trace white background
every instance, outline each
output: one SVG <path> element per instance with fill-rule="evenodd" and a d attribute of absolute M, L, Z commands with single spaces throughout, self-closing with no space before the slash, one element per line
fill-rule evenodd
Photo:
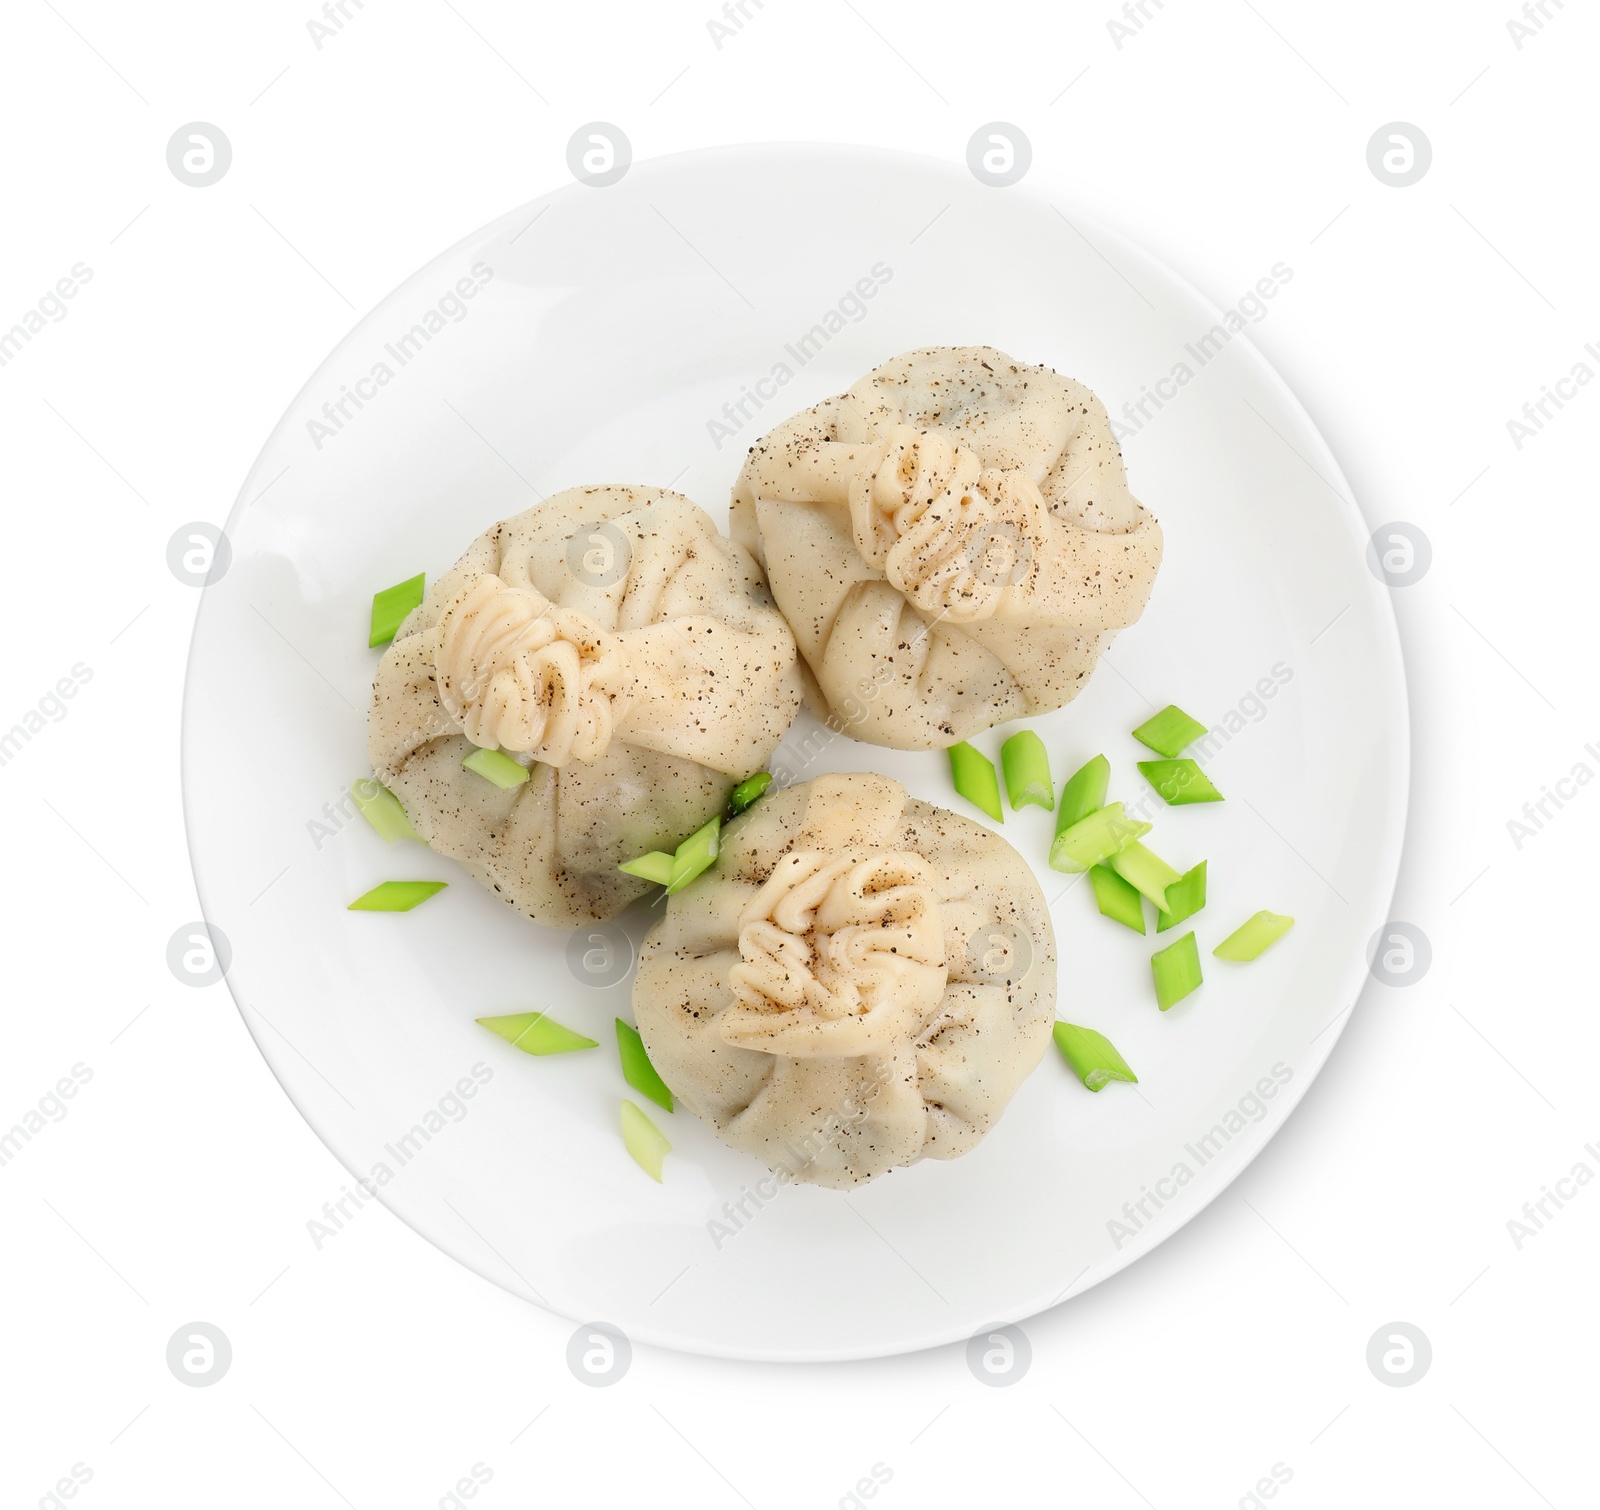
<path fill-rule="evenodd" d="M 1586 386 L 1519 450 L 1506 425 L 1600 341 L 1594 297 L 1594 13 L 1571 2 L 1515 42 L 1507 4 L 1170 0 L 1114 42 L 1109 3 L 953 10 L 881 0 L 769 0 L 715 44 L 707 3 L 535 8 L 497 0 L 370 0 L 317 48 L 310 5 L 14 0 L 5 9 L 0 330 L 82 261 L 94 277 L 0 372 L 6 577 L 0 727 L 22 720 L 80 662 L 93 678 L 0 772 L 7 950 L 0 1125 L 9 1127 L 81 1063 L 93 1077 L 0 1172 L 0 1492 L 32 1507 L 81 1464 L 73 1504 L 437 1506 L 479 1464 L 479 1503 L 837 1506 L 880 1464 L 877 1504 L 1241 1505 L 1278 1464 L 1280 1505 L 1593 1505 L 1596 1180 L 1517 1246 L 1507 1223 L 1581 1161 L 1600 1175 L 1591 925 L 1600 797 L 1586 784 L 1518 845 L 1507 824 L 1581 762 L 1600 774 L 1593 648 L 1595 393 Z M 1432 968 L 1407 988 L 1370 986 L 1317 1086 L 1248 1173 L 1170 1243 L 1103 1287 L 1027 1324 L 1033 1367 L 1009 1389 L 978 1384 L 959 1347 L 855 1366 L 751 1367 L 638 1349 L 626 1378 L 603 1391 L 579 1384 L 564 1362 L 572 1324 L 524 1306 L 455 1265 L 374 1204 L 318 1252 L 305 1226 L 346 1177 L 273 1082 L 223 987 L 186 989 L 166 969 L 166 939 L 198 914 L 183 841 L 177 754 L 184 659 L 197 596 L 166 569 L 167 538 L 189 520 L 222 521 L 262 439 L 305 376 L 366 308 L 449 242 L 566 179 L 567 138 L 593 119 L 620 124 L 639 158 L 719 142 L 809 139 L 884 144 L 960 161 L 978 124 L 1012 121 L 1033 141 L 1033 173 L 1153 249 L 1226 307 L 1280 259 L 1297 275 L 1252 333 L 1323 427 L 1372 525 L 1407 520 L 1432 540 L 1430 572 L 1396 594 L 1413 700 L 1413 812 L 1395 912 L 1432 941 Z M 184 1388 L 165 1366 L 167 1338 L 200 1319 L 232 1339 L 233 1367 L 213 1388 Z M 199 191 L 168 172 L 166 141 L 187 121 L 220 125 L 235 153 L 226 177 Z M 1435 155 L 1420 183 L 1394 189 L 1367 168 L 1368 138 L 1393 120 L 1420 125 Z M 1408 1388 L 1387 1387 L 1366 1366 L 1368 1338 L 1398 1320 L 1431 1339 L 1432 1368 Z"/>

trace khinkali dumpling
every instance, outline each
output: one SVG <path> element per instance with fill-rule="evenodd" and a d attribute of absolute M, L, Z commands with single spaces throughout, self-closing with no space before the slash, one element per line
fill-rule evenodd
<path fill-rule="evenodd" d="M 889 777 L 835 774 L 771 792 L 726 830 L 718 865 L 674 897 L 643 947 L 634 989 L 635 1016 L 649 1055 L 668 1086 L 726 1142 L 761 1158 L 784 1177 L 844 1189 L 925 1157 L 949 1159 L 970 1150 L 991 1128 L 1050 1042 L 1056 981 L 1053 934 L 1045 900 L 1029 867 L 1003 838 L 973 821 L 915 799 Z"/>
<path fill-rule="evenodd" d="M 896 748 L 944 748 L 997 723 L 1059 708 L 1075 696 L 1115 631 L 1138 620 L 1161 562 L 1162 535 L 1156 521 L 1130 494 L 1120 451 L 1102 403 L 1088 388 L 1045 367 L 1024 365 L 989 346 L 915 350 L 881 365 L 847 392 L 792 417 L 753 445 L 734 488 L 731 532 L 758 556 L 830 711 L 855 737 Z"/>
<path fill-rule="evenodd" d="M 610 486 L 565 491 L 486 531 L 408 617 L 377 668 L 368 748 L 376 776 L 396 793 L 420 836 L 534 919 L 562 925 L 611 916 L 650 885 L 617 871 L 619 863 L 653 850 L 669 850 L 723 808 L 733 784 L 763 767 L 797 711 L 801 693 L 795 643 L 747 550 L 722 537 L 707 514 L 681 495 L 654 488 Z M 530 780 L 505 790 L 461 764 L 475 746 L 502 750 L 530 770 Z"/>

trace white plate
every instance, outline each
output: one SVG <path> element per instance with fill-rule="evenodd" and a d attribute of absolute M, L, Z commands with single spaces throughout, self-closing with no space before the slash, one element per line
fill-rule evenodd
<path fill-rule="evenodd" d="M 1202 365 L 1185 351 L 1216 323 L 1216 312 L 1167 268 L 1081 217 L 1066 201 L 980 186 L 963 167 L 836 146 L 707 151 L 636 165 L 614 187 L 568 187 L 473 234 L 391 294 L 320 367 L 267 442 L 228 524 L 232 569 L 204 593 L 185 702 L 184 778 L 191 851 L 204 908 L 233 946 L 229 982 L 251 1032 L 297 1107 L 353 1174 L 389 1171 L 379 1197 L 418 1231 L 496 1283 L 578 1320 L 612 1322 L 633 1338 L 719 1355 L 779 1360 L 871 1356 L 935 1345 L 1038 1312 L 1118 1271 L 1197 1213 L 1260 1150 L 1331 1051 L 1393 889 L 1405 817 L 1407 728 L 1401 661 L 1388 597 L 1364 562 L 1367 529 L 1325 444 L 1283 383 L 1241 336 Z M 1037 721 L 1061 777 L 1099 750 L 1113 758 L 1115 797 L 1142 794 L 1130 729 L 1170 700 L 1226 730 L 1208 765 L 1227 803 L 1159 812 L 1152 845 L 1181 868 L 1209 859 L 1210 905 L 1196 920 L 1208 982 L 1170 1013 L 1155 1010 L 1147 960 L 1155 945 L 1096 915 L 1088 889 L 1042 868 L 1051 820 L 1037 809 L 1009 817 L 1003 831 L 1040 869 L 1061 944 L 1059 1015 L 1109 1033 L 1141 1078 L 1088 1095 L 1052 1050 L 988 1139 L 966 1158 L 899 1171 L 857 1193 L 789 1188 L 717 1246 L 709 1225 L 764 1173 L 684 1112 L 658 1115 L 675 1147 L 658 1188 L 623 1153 L 612 1017 L 629 1015 L 629 980 L 596 987 L 567 961 L 607 946 L 523 921 L 421 845 L 385 845 L 341 799 L 365 765 L 370 594 L 423 568 L 435 576 L 488 524 L 570 484 L 640 481 L 677 487 L 720 518 L 744 448 L 769 425 L 908 347 L 987 342 L 1088 381 L 1116 415 L 1184 361 L 1194 374 L 1124 439 L 1134 489 L 1163 522 L 1167 555 L 1150 606 L 1069 708 Z M 894 753 L 839 737 L 807 769 L 888 772 L 921 798 L 956 807 L 943 753 Z M 485 1033 L 474 1017 L 544 1007 L 602 1042 L 599 1052 L 538 1061 Z M 1263 906 L 1298 919 L 1288 939 L 1249 967 L 1212 960 L 1210 946 Z M 432 878 L 452 886 L 409 916 L 350 914 L 344 904 L 383 878 Z M 440 326 L 402 363 L 400 341 L 418 323 Z M 649 913 L 625 919 L 636 944 Z"/>

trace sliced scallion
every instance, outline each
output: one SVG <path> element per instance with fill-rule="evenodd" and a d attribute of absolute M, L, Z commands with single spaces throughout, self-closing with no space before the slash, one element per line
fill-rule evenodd
<path fill-rule="evenodd" d="M 1290 930 L 1294 922 L 1293 918 L 1263 910 L 1255 914 L 1217 946 L 1213 952 L 1216 957 L 1232 961 L 1248 962 L 1256 958 Z"/>
<path fill-rule="evenodd" d="M 373 778 L 359 778 L 352 784 L 351 793 L 358 808 L 375 831 L 387 842 L 402 839 L 420 840 L 402 805 L 391 791 Z"/>
<path fill-rule="evenodd" d="M 1158 913 L 1157 932 L 1165 931 L 1200 911 L 1206 904 L 1206 862 L 1202 861 L 1169 886 L 1166 892 L 1166 909 Z"/>
<path fill-rule="evenodd" d="M 596 1041 L 568 1028 L 541 1012 L 529 1012 L 516 1014 L 481 1018 L 476 1021 L 524 1052 L 537 1056 L 556 1055 L 599 1046 Z"/>
<path fill-rule="evenodd" d="M 1158 951 L 1150 958 L 1159 1009 L 1165 1011 L 1199 987 L 1203 982 L 1195 933 L 1189 932 L 1166 948 Z"/>
<path fill-rule="evenodd" d="M 1060 834 L 1104 806 L 1108 789 L 1110 768 L 1108 759 L 1103 755 L 1098 755 L 1081 767 L 1063 786 L 1057 811 L 1056 832 Z"/>
<path fill-rule="evenodd" d="M 1089 876 L 1098 909 L 1101 914 L 1125 925 L 1141 935 L 1147 933 L 1143 909 L 1143 897 L 1138 890 L 1106 866 L 1097 864 L 1090 869 Z"/>
<path fill-rule="evenodd" d="M 620 1061 L 624 1077 L 629 1085 L 670 1112 L 674 1109 L 674 1099 L 670 1089 L 661 1078 L 649 1058 L 637 1029 L 617 1017 L 616 1030 Z"/>
<path fill-rule="evenodd" d="M 754 804 L 766 791 L 772 780 L 771 774 L 766 771 L 760 771 L 747 778 L 734 787 L 729 799 L 729 817 L 738 816 Z"/>
<path fill-rule="evenodd" d="M 1151 829 L 1150 823 L 1126 818 L 1123 803 L 1117 802 L 1101 808 L 1057 835 L 1052 844 L 1049 860 L 1050 868 L 1067 873 L 1080 873 L 1102 862 L 1134 843 Z"/>
<path fill-rule="evenodd" d="M 958 793 L 998 822 L 1003 822 L 998 778 L 994 763 L 969 743 L 961 742 L 949 747 L 948 751 L 953 785 Z"/>
<path fill-rule="evenodd" d="M 675 851 L 671 872 L 665 887 L 669 895 L 679 892 L 714 863 L 719 853 L 721 819 L 720 815 L 713 818 L 681 843 Z"/>
<path fill-rule="evenodd" d="M 1137 1077 L 1111 1042 L 1095 1030 L 1058 1021 L 1053 1026 L 1054 1041 L 1069 1066 L 1090 1091 L 1097 1092 L 1113 1080 L 1137 1084 Z"/>
<path fill-rule="evenodd" d="M 1008 795 L 1013 811 L 1029 804 L 1048 809 L 1054 808 L 1054 793 L 1047 750 L 1039 735 L 1031 730 L 1025 730 L 1005 739 L 1001 749 L 1001 760 Z"/>
<path fill-rule="evenodd" d="M 657 1183 L 662 1183 L 662 1168 L 665 1155 L 671 1151 L 672 1146 L 643 1110 L 630 1101 L 624 1100 L 621 1104 L 621 1123 L 624 1145 L 632 1159 Z"/>
<path fill-rule="evenodd" d="M 1207 731 L 1205 726 L 1174 705 L 1170 705 L 1133 731 L 1134 737 L 1157 753 L 1169 758 L 1177 757 L 1192 743 Z"/>
<path fill-rule="evenodd" d="M 347 910 L 359 910 L 381 912 L 408 912 L 444 889 L 448 883 L 433 881 L 387 881 L 367 892 L 348 905 Z"/>
<path fill-rule="evenodd" d="M 1183 805 L 1224 800 L 1223 796 L 1192 758 L 1137 762 L 1139 769 L 1168 805 Z"/>
<path fill-rule="evenodd" d="M 525 783 L 530 779 L 529 769 L 498 749 L 476 748 L 462 760 L 462 766 L 487 779 L 501 789 L 510 789 Z"/>
<path fill-rule="evenodd" d="M 1105 863 L 1152 901 L 1160 911 L 1166 911 L 1166 889 L 1182 879 L 1180 873 L 1136 840 L 1110 856 Z"/>
<path fill-rule="evenodd" d="M 665 886 L 671 881 L 674 859 L 673 854 L 658 851 L 645 854 L 619 865 L 619 871 Z"/>
<path fill-rule="evenodd" d="M 425 593 L 425 572 L 375 594 L 372 601 L 369 638 L 369 648 L 392 641 L 401 624 L 410 612 L 422 603 Z"/>

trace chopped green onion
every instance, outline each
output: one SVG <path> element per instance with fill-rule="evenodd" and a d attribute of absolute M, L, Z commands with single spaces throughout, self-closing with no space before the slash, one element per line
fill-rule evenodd
<path fill-rule="evenodd" d="M 1152 956 L 1151 963 L 1159 1009 L 1165 1011 L 1199 987 L 1203 980 L 1195 935 L 1191 931 L 1166 948 L 1158 951 Z"/>
<path fill-rule="evenodd" d="M 1207 731 L 1205 726 L 1174 705 L 1170 705 L 1133 731 L 1133 736 L 1141 742 L 1161 755 L 1171 758 L 1181 755 L 1184 749 Z"/>
<path fill-rule="evenodd" d="M 1056 836 L 1052 844 L 1049 859 L 1050 868 L 1067 873 L 1079 873 L 1107 860 L 1150 831 L 1150 823 L 1126 818 L 1122 802 L 1103 807 Z"/>
<path fill-rule="evenodd" d="M 721 818 L 719 814 L 677 846 L 666 890 L 669 895 L 679 892 L 714 863 L 719 853 Z"/>
<path fill-rule="evenodd" d="M 380 912 L 407 912 L 418 906 L 446 887 L 447 883 L 434 881 L 387 881 L 367 892 L 348 905 L 347 910 L 360 910 Z"/>
<path fill-rule="evenodd" d="M 662 1166 L 665 1155 L 671 1151 L 672 1146 L 643 1110 L 630 1101 L 621 1102 L 621 1122 L 624 1144 L 630 1156 L 657 1183 L 662 1183 Z"/>
<path fill-rule="evenodd" d="M 1142 936 L 1146 933 L 1142 895 L 1135 887 L 1104 865 L 1096 864 L 1088 872 L 1098 909 L 1102 915 L 1122 923 Z"/>
<path fill-rule="evenodd" d="M 523 1052 L 538 1056 L 556 1055 L 598 1046 L 597 1041 L 573 1031 L 541 1012 L 528 1012 L 518 1014 L 480 1018 L 477 1022 L 505 1039 Z"/>
<path fill-rule="evenodd" d="M 391 791 L 372 777 L 357 778 L 350 789 L 358 808 L 376 832 L 387 842 L 402 839 L 420 840 L 402 805 Z"/>
<path fill-rule="evenodd" d="M 619 1053 L 624 1078 L 633 1088 L 670 1112 L 674 1109 L 674 1099 L 670 1089 L 661 1078 L 649 1058 L 637 1029 L 617 1017 L 616 1030 Z"/>
<path fill-rule="evenodd" d="M 1245 962 L 1252 961 L 1290 930 L 1294 922 L 1293 918 L 1263 910 L 1254 915 L 1218 945 L 1213 952 L 1215 956 L 1226 960 Z"/>
<path fill-rule="evenodd" d="M 1225 800 L 1222 795 L 1192 758 L 1137 762 L 1139 770 L 1169 805 L 1182 805 Z"/>
<path fill-rule="evenodd" d="M 370 623 L 369 648 L 392 641 L 401 624 L 410 612 L 422 603 L 425 595 L 425 572 L 375 594 L 372 603 Z"/>
<path fill-rule="evenodd" d="M 1203 909 L 1206 904 L 1206 862 L 1202 861 L 1169 886 L 1166 893 L 1166 908 L 1158 914 L 1157 931 L 1164 931 L 1183 921 Z"/>
<path fill-rule="evenodd" d="M 1183 879 L 1177 871 L 1136 840 L 1108 858 L 1110 867 L 1152 901 L 1160 911 L 1166 911 L 1166 888 Z"/>
<path fill-rule="evenodd" d="M 659 851 L 645 854 L 619 865 L 619 871 L 665 886 L 671 881 L 674 855 Z"/>
<path fill-rule="evenodd" d="M 1048 810 L 1054 808 L 1054 793 L 1047 749 L 1038 734 L 1026 729 L 1006 739 L 1001 747 L 1001 761 L 1011 806 L 1015 810 L 1027 805 L 1037 805 Z"/>
<path fill-rule="evenodd" d="M 969 743 L 961 742 L 949 747 L 948 753 L 953 784 L 957 792 L 998 822 L 1003 822 L 998 779 L 994 763 Z"/>
<path fill-rule="evenodd" d="M 498 749 L 476 748 L 462 760 L 462 766 L 487 779 L 500 789 L 510 789 L 525 783 L 530 779 L 530 770 Z"/>
<path fill-rule="evenodd" d="M 747 778 L 734 787 L 729 799 L 729 817 L 736 817 L 750 807 L 764 794 L 773 779 L 768 771 L 760 771 Z"/>
<path fill-rule="evenodd" d="M 1056 831 L 1059 835 L 1104 806 L 1109 782 L 1110 763 L 1104 755 L 1098 755 L 1081 767 L 1064 785 L 1057 811 Z"/>
<path fill-rule="evenodd" d="M 1053 1029 L 1054 1041 L 1071 1069 L 1090 1091 L 1098 1092 L 1112 1080 L 1137 1084 L 1137 1077 L 1111 1042 L 1097 1031 L 1056 1020 Z"/>

